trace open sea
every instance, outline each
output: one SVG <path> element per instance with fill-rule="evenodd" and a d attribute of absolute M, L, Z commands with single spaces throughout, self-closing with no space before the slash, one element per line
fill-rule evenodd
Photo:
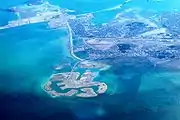
<path fill-rule="evenodd" d="M 53 70 L 57 64 L 61 64 L 62 61 L 68 57 L 72 58 L 68 49 L 68 34 L 66 30 L 53 29 L 47 28 L 47 23 L 38 23 L 0 30 L 0 120 L 180 120 L 180 66 L 179 61 L 173 67 L 165 66 L 156 66 L 148 60 L 142 57 L 126 57 L 126 56 L 108 59 L 103 62 L 112 66 L 110 69 L 99 72 L 97 80 L 104 82 L 108 85 L 108 89 L 106 93 L 93 98 L 61 97 L 53 98 L 43 90 L 43 86 L 48 80 L 51 75 L 57 72 Z M 164 13 L 176 12 L 180 12 L 180 0 L 133 0 L 122 7 L 123 8 L 112 11 L 102 12 L 97 12 L 97 17 L 93 21 L 98 24 L 105 23 L 118 13 L 119 13 L 127 9 L 136 8 L 142 11 L 141 14 L 145 15 L 156 13 L 156 15 Z M 64 8 L 77 11 L 75 14 L 81 14 L 104 10 L 112 8 L 123 3 L 126 0 L 48 0 L 49 3 Z M 28 0 L 0 0 L 0 8 L 3 9 L 21 5 Z M 15 20 L 16 18 L 14 14 L 2 11 L 0 11 L 0 26 L 6 25 L 11 20 Z M 77 57 L 85 56 L 85 53 L 79 53 Z M 29 0 L 33 2 L 37 0 Z"/>

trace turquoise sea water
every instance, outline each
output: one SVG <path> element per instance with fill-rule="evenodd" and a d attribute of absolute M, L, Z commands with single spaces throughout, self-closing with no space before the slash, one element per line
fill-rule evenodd
<path fill-rule="evenodd" d="M 103 61 L 105 63 L 113 66 L 109 69 L 104 71 L 100 71 L 97 80 L 102 81 L 108 84 L 109 88 L 106 93 L 94 98 L 68 98 L 64 97 L 60 98 L 53 98 L 43 91 L 42 87 L 54 71 L 54 67 L 68 57 L 72 57 L 68 50 L 68 35 L 65 30 L 53 29 L 48 28 L 46 23 L 32 24 L 14 28 L 2 30 L 0 30 L 0 96 L 0 101 L 1 105 L 0 110 L 0 115 L 3 120 L 59 120 L 109 120 L 161 120 L 179 120 L 180 116 L 178 112 L 180 108 L 179 101 L 180 90 L 179 87 L 179 80 L 180 76 L 179 69 L 172 68 L 161 66 L 154 66 L 154 64 L 147 60 L 141 57 L 129 58 L 130 57 L 112 59 Z M 141 14 L 149 13 L 149 14 L 166 12 L 179 11 L 180 9 L 179 5 L 180 1 L 176 0 L 171 1 L 167 0 L 158 1 L 154 0 L 132 0 L 132 1 L 120 9 L 108 12 L 103 12 L 97 13 L 94 22 L 99 24 L 103 22 L 106 22 L 118 13 L 130 8 L 137 8 L 141 10 Z M 82 14 L 111 8 L 123 3 L 125 0 L 75 0 L 71 1 L 63 0 L 51 0 L 50 3 L 58 6 L 76 11 L 76 14 Z M 18 0 L 14 1 L 10 0 L 1 1 L 0 8 L 7 8 L 23 4 L 27 0 Z M 12 13 L 0 12 L 0 25 L 6 25 L 10 19 L 14 21 L 15 17 Z"/>

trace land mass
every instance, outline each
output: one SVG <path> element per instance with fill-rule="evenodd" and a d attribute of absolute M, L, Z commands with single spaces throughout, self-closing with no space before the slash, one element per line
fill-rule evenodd
<path fill-rule="evenodd" d="M 86 97 L 94 97 L 99 95 L 100 94 L 105 93 L 107 89 L 107 85 L 105 83 L 94 81 L 92 80 L 96 77 L 97 73 L 89 72 L 91 71 L 87 71 L 80 76 L 80 73 L 78 72 L 70 72 L 54 74 L 50 77 L 50 79 L 44 87 L 44 90 L 48 93 L 53 97 L 66 96 Z M 59 90 L 55 90 L 52 84 L 55 84 L 58 88 Z M 66 92 L 62 92 L 64 91 L 68 90 L 66 89 L 71 89 Z M 97 88 L 96 90 L 94 89 Z M 57 91 L 61 91 L 59 92 Z"/>

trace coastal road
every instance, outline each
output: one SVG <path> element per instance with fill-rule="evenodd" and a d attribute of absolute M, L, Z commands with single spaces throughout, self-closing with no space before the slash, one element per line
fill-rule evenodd
<path fill-rule="evenodd" d="M 85 59 L 82 59 L 76 56 L 73 51 L 73 44 L 72 33 L 72 29 L 70 27 L 68 21 L 67 23 L 68 32 L 69 38 L 69 47 L 71 56 L 78 60 L 83 61 Z"/>

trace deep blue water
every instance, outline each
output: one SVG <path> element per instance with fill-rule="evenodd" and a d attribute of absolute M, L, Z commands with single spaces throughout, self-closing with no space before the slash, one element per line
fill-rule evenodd
<path fill-rule="evenodd" d="M 180 111 L 180 85 L 179 79 L 180 77 L 179 68 L 166 66 L 155 66 L 150 60 L 145 57 L 130 57 L 126 56 L 108 59 L 108 58 L 97 60 L 107 64 L 112 65 L 111 69 L 105 71 L 101 71 L 96 79 L 105 82 L 110 86 L 106 93 L 94 98 L 68 98 L 64 97 L 60 98 L 53 98 L 46 94 L 42 89 L 43 84 L 46 82 L 51 74 L 55 72 L 53 67 L 62 62 L 67 62 L 67 57 L 70 57 L 67 48 L 67 32 L 64 30 L 52 29 L 48 28 L 46 23 L 40 23 L 2 30 L 0 30 L 0 105 L 0 119 L 3 120 L 84 120 L 167 120 L 180 120 L 179 109 Z M 180 7 L 180 1 L 176 0 L 163 0 L 159 2 L 155 0 L 133 0 L 121 9 L 108 12 L 98 13 L 94 16 L 97 16 L 93 22 L 99 24 L 103 22 L 107 22 L 113 16 L 120 12 L 129 8 L 137 8 L 142 10 L 141 15 L 147 15 L 154 13 L 160 14 L 166 12 L 179 11 Z M 80 14 L 102 10 L 111 8 L 122 3 L 125 0 L 75 0 L 71 1 L 65 0 L 49 0 L 50 3 L 58 6 L 76 11 L 76 14 Z M 179 53 L 173 55 L 165 50 L 149 52 L 151 57 L 155 57 L 159 59 L 168 58 L 174 59 Z M 28 1 L 24 0 L 7 0 L 5 1 L 1 1 L 0 8 L 7 8 L 20 5 Z M 1 11 L 0 14 L 0 25 L 4 25 L 8 23 L 8 21 L 16 19 L 13 14 Z M 131 30 L 127 36 L 132 36 L 140 31 L 146 26 L 141 23 L 135 22 L 129 25 Z M 135 46 L 128 44 L 118 44 L 118 48 L 123 54 Z M 82 29 L 78 29 L 76 38 L 78 36 L 88 35 Z M 174 31 L 178 34 L 177 29 L 173 28 L 171 30 L 171 24 L 165 24 L 169 31 Z M 92 37 L 103 36 L 104 32 L 99 32 Z M 173 45 L 169 48 L 179 50 L 178 46 Z M 76 55 L 86 57 L 85 52 L 83 52 Z M 74 64 L 75 60 L 68 60 Z M 92 50 L 87 51 L 88 55 Z M 150 13 L 146 11 L 151 11 Z"/>

